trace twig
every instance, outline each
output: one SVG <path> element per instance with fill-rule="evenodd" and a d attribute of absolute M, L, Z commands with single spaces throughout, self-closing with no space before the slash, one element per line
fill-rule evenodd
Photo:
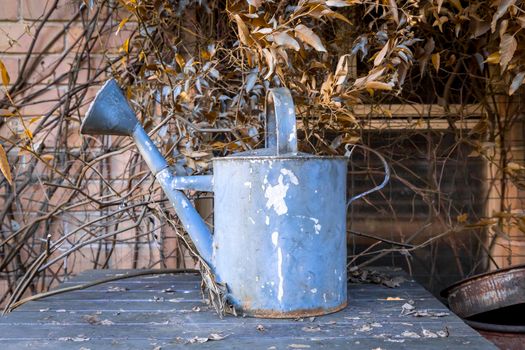
<path fill-rule="evenodd" d="M 125 274 L 110 277 L 87 283 L 69 287 L 67 287 L 41 293 L 25 298 L 14 303 L 10 306 L 5 308 L 3 312 L 4 315 L 12 311 L 22 305 L 30 301 L 38 300 L 43 298 L 60 294 L 73 291 L 80 290 L 106 283 L 131 278 L 147 275 L 158 274 L 194 273 L 199 273 L 199 270 L 193 269 L 163 269 L 161 270 L 150 269 L 146 270 L 143 270 L 128 272 L 123 273 Z"/>

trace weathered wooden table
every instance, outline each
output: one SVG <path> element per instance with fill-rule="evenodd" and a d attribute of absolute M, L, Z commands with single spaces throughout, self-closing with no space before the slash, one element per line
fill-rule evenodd
<path fill-rule="evenodd" d="M 273 320 L 227 316 L 221 319 L 203 303 L 200 294 L 200 277 L 194 274 L 145 276 L 112 282 L 27 303 L 6 317 L 0 317 L 0 346 L 1 350 L 30 348 L 39 349 L 137 349 L 210 348 L 241 349 L 315 349 L 319 348 L 368 349 L 495 349 L 493 345 L 464 323 L 422 287 L 410 279 L 393 289 L 373 284 L 349 284 L 349 306 L 343 311 L 326 316 L 293 320 Z M 122 273 L 121 271 L 96 270 L 83 273 L 61 286 L 69 286 Z"/>

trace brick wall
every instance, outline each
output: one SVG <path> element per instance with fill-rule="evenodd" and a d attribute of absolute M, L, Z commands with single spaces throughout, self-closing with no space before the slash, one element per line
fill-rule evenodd
<path fill-rule="evenodd" d="M 162 194 L 151 186 L 152 180 L 140 157 L 131 149 L 108 158 L 87 170 L 81 196 L 73 188 L 75 184 L 61 183 L 50 165 L 69 174 L 86 171 L 84 164 L 70 155 L 85 159 L 94 157 L 96 153 L 117 149 L 128 142 L 122 138 L 82 138 L 79 134 L 79 125 L 89 103 L 113 66 L 123 63 L 118 60 L 121 47 L 136 25 L 131 20 L 116 33 L 119 24 L 127 14 L 101 12 L 97 14 L 97 7 L 79 12 L 81 0 L 59 0 L 57 8 L 52 11 L 55 0 L 0 0 L 0 59 L 4 64 L 10 77 L 9 90 L 21 75 L 25 83 L 13 98 L 21 115 L 0 119 L 0 133 L 20 193 L 13 199 L 5 186 L 0 186 L 0 210 L 8 209 L 0 228 L 1 240 L 67 202 L 75 206 L 52 217 L 50 225 L 38 225 L 29 236 L 28 241 L 38 253 L 42 251 L 49 233 L 51 242 L 64 240 L 60 248 L 47 258 L 47 262 L 57 261 L 50 268 L 45 281 L 53 285 L 66 274 L 94 268 L 139 268 L 194 266 L 194 262 L 187 250 L 177 244 L 176 233 L 151 213 L 155 210 L 154 205 L 147 209 L 146 218 L 136 225 L 144 206 L 119 211 L 119 206 L 102 206 L 85 198 L 99 198 L 102 202 L 114 191 L 125 191 L 134 186 L 141 178 L 146 177 L 129 198 L 144 203 L 152 193 L 158 200 Z M 8 291 L 7 270 L 11 279 L 21 278 L 20 262 L 27 267 L 37 255 L 22 249 L 18 257 L 0 273 L 0 299 Z M 29 144 L 36 148 L 43 147 L 40 160 L 35 162 L 34 156 L 20 149 L 26 128 L 32 131 L 39 130 Z M 79 104 L 69 113 L 64 113 L 64 108 L 55 108 L 66 100 Z M 78 53 L 93 43 L 88 56 L 79 60 Z M 15 110 L 4 105 L 0 110 L 4 117 Z M 71 87 L 89 84 L 76 93 L 71 95 Z M 81 247 L 66 258 L 62 255 L 75 246 Z M 87 30 L 92 30 L 93 41 L 86 40 Z M 0 100 L 5 100 L 5 90 L 1 89 Z M 105 235 L 106 239 L 94 240 L 96 235 Z M 8 254 L 0 250 L 0 261 Z M 54 121 L 47 124 L 39 125 L 43 120 Z M 85 223 L 92 221 L 87 227 L 79 230 Z M 31 54 L 21 71 L 30 50 Z M 57 187 L 48 183 L 65 185 Z M 122 232 L 115 236 L 112 232 Z"/>

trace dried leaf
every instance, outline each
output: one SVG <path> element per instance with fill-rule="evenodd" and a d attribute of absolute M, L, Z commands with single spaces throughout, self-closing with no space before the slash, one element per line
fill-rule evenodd
<path fill-rule="evenodd" d="M 115 35 L 118 35 L 121 30 L 124 26 L 129 20 L 131 18 L 127 17 L 123 19 L 119 24 L 116 32 Z"/>
<path fill-rule="evenodd" d="M 443 0 L 437 0 L 437 11 L 438 15 L 440 13 L 443 2 Z"/>
<path fill-rule="evenodd" d="M 449 18 L 445 16 L 441 16 L 433 22 L 432 26 L 438 26 L 440 30 L 440 32 L 443 32 L 443 24 L 449 21 Z"/>
<path fill-rule="evenodd" d="M 438 338 L 438 335 L 435 333 L 429 330 L 425 329 L 423 329 L 422 332 L 423 337 L 428 338 Z"/>
<path fill-rule="evenodd" d="M 320 52 L 328 52 L 323 45 L 320 38 L 311 29 L 307 27 L 302 24 L 298 24 L 294 29 L 296 37 L 297 37 L 302 41 L 315 49 Z"/>
<path fill-rule="evenodd" d="M 501 57 L 500 53 L 499 52 L 495 52 L 490 55 L 489 55 L 485 61 L 486 63 L 493 64 L 499 64 Z"/>
<path fill-rule="evenodd" d="M 175 55 L 175 59 L 180 68 L 182 69 L 184 68 L 186 63 L 182 55 L 178 53 Z"/>
<path fill-rule="evenodd" d="M 248 4 L 256 8 L 256 9 L 260 7 L 264 1 L 262 0 L 247 0 Z"/>
<path fill-rule="evenodd" d="M 4 148 L 0 143 L 0 170 L 10 185 L 13 185 L 12 181 L 12 177 L 6 153 Z"/>
<path fill-rule="evenodd" d="M 81 318 L 87 322 L 92 325 L 95 325 L 99 323 L 100 321 L 97 315 L 85 315 Z"/>
<path fill-rule="evenodd" d="M 350 25 L 352 25 L 352 22 L 347 18 L 343 15 L 335 11 L 333 11 L 328 9 L 323 11 L 324 14 L 325 12 L 324 16 L 329 17 L 333 17 L 335 18 L 343 21 Z"/>
<path fill-rule="evenodd" d="M 336 80 L 335 83 L 337 85 L 341 85 L 346 82 L 346 80 L 348 73 L 348 56 L 350 55 L 344 55 L 339 58 L 339 59 L 334 76 Z"/>
<path fill-rule="evenodd" d="M 196 343 L 203 344 L 201 343 L 206 343 L 209 339 L 206 337 L 200 337 L 196 336 L 190 339 L 189 338 L 189 343 L 193 344 Z"/>
<path fill-rule="evenodd" d="M 365 83 L 365 88 L 375 90 L 384 90 L 388 91 L 392 90 L 392 86 L 390 84 L 382 82 L 376 81 L 370 81 Z"/>
<path fill-rule="evenodd" d="M 350 6 L 350 3 L 346 1 L 342 0 L 327 0 L 325 4 L 330 7 L 343 7 Z"/>
<path fill-rule="evenodd" d="M 425 44 L 424 49 L 424 55 L 419 59 L 420 71 L 420 72 L 422 76 L 425 72 L 426 66 L 431 55 L 434 50 L 435 46 L 435 42 L 433 38 L 431 38 L 433 37 L 429 38 Z"/>
<path fill-rule="evenodd" d="M 324 99 L 329 100 L 331 95 L 332 90 L 332 86 L 334 82 L 334 77 L 332 73 L 330 73 L 320 87 L 321 95 Z"/>
<path fill-rule="evenodd" d="M 215 333 L 211 333 L 208 338 L 208 340 L 213 341 L 219 341 L 224 339 L 229 335 L 223 336 L 222 335 Z"/>
<path fill-rule="evenodd" d="M 274 41 L 277 45 L 287 47 L 285 48 L 290 48 L 296 51 L 299 51 L 300 47 L 299 43 L 293 38 L 291 36 L 284 32 L 279 32 L 273 34 Z"/>
<path fill-rule="evenodd" d="M 388 0 L 389 4 L 388 6 L 395 22 L 395 23 L 399 25 L 399 19 L 398 8 L 396 2 L 396 0 Z"/>
<path fill-rule="evenodd" d="M 493 17 L 491 23 L 491 29 L 492 33 L 494 33 L 496 29 L 497 22 L 507 11 L 509 7 L 515 3 L 515 0 L 501 0 L 498 6 L 498 8 Z"/>
<path fill-rule="evenodd" d="M 525 71 L 523 72 L 519 72 L 513 79 L 509 89 L 509 95 L 513 95 L 515 91 L 519 90 L 518 89 L 522 84 L 524 80 L 525 76 Z"/>
<path fill-rule="evenodd" d="M 121 48 L 121 50 L 125 52 L 125 53 L 129 53 L 129 48 L 130 38 L 127 38 L 123 44 Z"/>
<path fill-rule="evenodd" d="M 502 38 L 505 33 L 506 33 L 508 28 L 509 22 L 507 19 L 500 21 L 499 30 L 499 35 L 500 39 Z"/>
<path fill-rule="evenodd" d="M 357 331 L 362 332 L 368 332 L 372 330 L 373 329 L 371 325 L 369 324 L 364 324 L 361 328 L 357 329 Z"/>
<path fill-rule="evenodd" d="M 400 286 L 405 280 L 403 277 L 397 276 L 398 277 L 388 278 L 384 278 L 380 283 L 390 288 L 396 288 Z"/>
<path fill-rule="evenodd" d="M 374 66 L 377 66 L 381 64 L 385 57 L 387 53 L 390 46 L 391 41 L 389 39 L 387 42 L 381 50 L 379 51 L 374 60 Z"/>
<path fill-rule="evenodd" d="M 449 336 L 449 332 L 446 326 L 445 329 L 446 330 L 441 330 L 436 332 L 436 334 L 440 337 L 445 338 L 443 337 L 447 337 Z"/>
<path fill-rule="evenodd" d="M 246 25 L 242 19 L 238 14 L 234 14 L 234 18 L 237 24 L 239 38 L 241 42 L 242 43 L 248 46 L 252 44 L 253 40 L 250 35 L 248 27 Z"/>
<path fill-rule="evenodd" d="M 31 140 L 33 140 L 33 134 L 31 130 L 27 128 L 24 128 L 24 132 L 25 136 L 26 136 Z"/>
<path fill-rule="evenodd" d="M 29 124 L 30 125 L 36 122 L 42 118 L 44 116 L 37 116 L 39 117 L 34 117 L 30 119 Z"/>
<path fill-rule="evenodd" d="M 362 87 L 366 82 L 375 80 L 378 78 L 384 73 L 385 69 L 384 67 L 378 67 L 369 72 L 369 75 L 357 79 L 354 83 L 354 87 L 357 88 Z"/>
<path fill-rule="evenodd" d="M 89 341 L 90 339 L 90 338 L 83 335 L 78 335 L 80 336 L 72 337 L 59 337 L 58 340 L 61 341 L 65 341 L 82 342 Z"/>
<path fill-rule="evenodd" d="M 484 34 L 490 30 L 490 23 L 485 21 L 473 20 L 472 29 L 472 34 L 470 38 L 477 38 Z"/>
<path fill-rule="evenodd" d="M 525 15 L 523 15 L 516 18 L 517 25 L 518 23 L 523 30 L 525 27 Z"/>
<path fill-rule="evenodd" d="M 482 219 L 475 223 L 471 224 L 465 225 L 465 227 L 472 228 L 481 227 L 485 227 L 494 225 L 497 221 L 496 219 L 492 219 L 484 218 L 486 219 Z M 493 216 L 495 216 L 494 214 Z"/>
<path fill-rule="evenodd" d="M 7 70 L 3 62 L 0 59 L 0 71 L 3 85 L 6 87 L 8 86 L 10 82 L 10 78 Z"/>
<path fill-rule="evenodd" d="M 440 53 L 434 53 L 433 55 L 432 53 L 431 60 L 433 65 L 437 73 L 439 71 L 440 65 Z"/>
<path fill-rule="evenodd" d="M 463 223 L 467 222 L 468 218 L 468 214 L 466 213 L 465 213 L 458 215 L 456 218 L 457 222 L 459 223 Z"/>
<path fill-rule="evenodd" d="M 401 336 L 409 338 L 420 338 L 420 336 L 416 333 L 412 331 L 404 331 L 401 335 Z"/>
<path fill-rule="evenodd" d="M 499 52 L 500 54 L 500 60 L 501 72 L 505 71 L 509 63 L 512 59 L 517 48 L 517 42 L 513 35 L 508 34 L 504 34 L 501 40 Z"/>
<path fill-rule="evenodd" d="M 475 59 L 478 64 L 480 71 L 483 72 L 484 70 L 484 60 L 483 56 L 479 53 L 475 53 L 474 56 Z"/>
<path fill-rule="evenodd" d="M 9 84 L 10 79 L 9 78 L 9 73 L 7 72 L 7 68 L 5 68 L 4 61 L 3 63 L 1 59 L 0 62 L 0 72 L 2 76 L 2 84 L 7 87 Z"/>
<path fill-rule="evenodd" d="M 248 94 L 251 91 L 257 80 L 258 74 L 258 69 L 254 69 L 248 76 L 246 80 L 245 86 L 245 90 Z"/>
<path fill-rule="evenodd" d="M 404 315 L 408 314 L 409 313 L 415 309 L 415 308 L 411 303 L 407 302 L 402 305 L 402 309 L 401 314 Z"/>
<path fill-rule="evenodd" d="M 276 60 L 272 54 L 271 51 L 266 48 L 265 47 L 262 51 L 268 68 L 268 71 L 264 77 L 265 80 L 267 80 L 271 77 L 275 70 Z"/>
<path fill-rule="evenodd" d="M 321 328 L 318 326 L 305 326 L 304 328 L 303 326 L 301 330 L 305 332 L 317 332 L 321 331 Z"/>
<path fill-rule="evenodd" d="M 518 163 L 514 162 L 509 162 L 506 167 L 508 170 L 515 171 L 521 170 L 525 169 L 525 166 L 522 165 Z"/>

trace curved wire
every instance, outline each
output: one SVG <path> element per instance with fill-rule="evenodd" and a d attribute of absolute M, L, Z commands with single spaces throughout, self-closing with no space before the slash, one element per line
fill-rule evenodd
<path fill-rule="evenodd" d="M 349 158 L 351 157 L 355 147 L 358 147 L 373 153 L 380 158 L 383 164 L 385 172 L 385 176 L 381 184 L 373 188 L 355 196 L 349 199 L 347 203 L 347 208 L 352 202 L 365 196 L 376 191 L 383 189 L 390 179 L 391 172 L 387 162 L 385 158 L 378 152 L 368 147 L 363 145 L 351 144 L 346 144 L 345 147 L 346 151 L 345 156 Z M 352 146 L 351 150 L 348 146 Z"/>

